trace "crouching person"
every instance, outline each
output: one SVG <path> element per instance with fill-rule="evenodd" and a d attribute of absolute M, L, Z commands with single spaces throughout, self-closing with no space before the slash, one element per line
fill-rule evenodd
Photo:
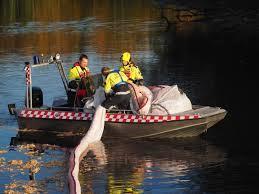
<path fill-rule="evenodd" d="M 127 83 L 128 78 L 123 72 L 119 71 L 113 71 L 108 67 L 103 67 L 101 72 L 104 77 L 105 77 L 104 88 L 106 96 L 106 100 L 102 104 L 106 109 L 110 109 L 114 106 L 119 109 L 123 109 L 124 110 L 128 109 L 131 95 L 129 87 Z"/>

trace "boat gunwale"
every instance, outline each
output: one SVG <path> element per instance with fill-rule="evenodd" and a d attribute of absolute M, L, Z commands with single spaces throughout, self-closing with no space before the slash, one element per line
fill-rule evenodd
<path fill-rule="evenodd" d="M 219 108 L 217 109 L 220 110 L 213 114 L 202 115 L 198 114 L 193 114 L 179 115 L 173 114 L 175 115 L 139 115 L 120 113 L 106 113 L 106 122 L 117 123 L 121 123 L 130 124 L 134 123 L 141 124 L 149 124 L 158 123 L 171 122 L 180 121 L 191 120 L 195 120 L 199 119 L 206 118 L 220 114 L 226 114 L 227 112 L 226 110 Z M 19 109 L 21 110 L 16 109 L 17 115 L 17 117 L 30 119 L 31 118 L 40 119 L 57 120 L 61 120 L 82 121 L 91 121 L 93 116 L 93 113 L 89 113 L 70 111 L 50 110 L 25 108 L 23 109 Z M 21 114 L 23 110 L 32 111 L 41 111 L 52 112 L 52 116 L 51 118 L 37 117 L 33 115 L 28 117 Z M 74 115 L 73 117 L 69 119 L 59 115 L 62 113 L 67 113 L 65 114 L 73 113 L 77 113 L 80 115 L 87 116 L 84 118 L 74 118 Z M 56 117 L 55 114 L 60 114 Z M 127 117 L 125 118 L 122 117 Z"/>

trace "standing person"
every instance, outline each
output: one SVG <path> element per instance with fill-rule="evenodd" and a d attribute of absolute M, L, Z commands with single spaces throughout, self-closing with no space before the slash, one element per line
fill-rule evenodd
<path fill-rule="evenodd" d="M 71 92 L 68 96 L 68 103 L 71 105 L 75 105 L 75 100 L 77 106 L 83 106 L 82 102 L 81 102 L 83 98 L 92 96 L 94 93 L 94 88 L 93 81 L 91 77 L 89 68 L 88 67 L 88 56 L 84 54 L 81 54 L 78 62 L 74 63 L 73 67 L 70 69 L 68 77 L 69 81 L 69 88 L 74 89 L 77 91 L 75 92 Z"/>
<path fill-rule="evenodd" d="M 134 83 L 138 85 L 142 85 L 144 84 L 144 80 L 140 70 L 138 66 L 132 62 L 131 58 L 131 54 L 128 52 L 124 52 L 121 57 L 121 61 L 122 65 L 120 68 L 120 71 L 124 72 L 124 73 L 129 79 L 129 81 Z"/>
<path fill-rule="evenodd" d="M 106 100 L 104 101 L 103 106 L 108 109 L 109 109 L 113 106 L 117 106 L 117 108 L 127 110 L 129 106 L 130 96 L 131 98 L 130 90 L 127 82 L 128 78 L 123 72 L 119 71 L 113 71 L 108 67 L 103 67 L 101 71 L 102 75 L 106 78 L 104 84 L 104 88 L 106 96 Z"/>

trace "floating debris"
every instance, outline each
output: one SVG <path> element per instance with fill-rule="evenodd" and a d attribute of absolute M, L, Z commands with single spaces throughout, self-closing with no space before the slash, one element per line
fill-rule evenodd
<path fill-rule="evenodd" d="M 18 148 L 23 149 L 36 149 L 36 145 L 32 144 L 26 144 L 24 145 L 19 145 Z"/>
<path fill-rule="evenodd" d="M 21 165 L 23 164 L 23 161 L 21 160 L 10 160 L 8 163 L 11 165 L 18 165 L 16 166 Z"/>
<path fill-rule="evenodd" d="M 1 157 L 0 160 L 0 165 L 5 164 L 5 158 Z"/>
<path fill-rule="evenodd" d="M 22 194 L 22 192 L 18 192 L 13 190 L 6 190 L 5 189 L 4 194 Z"/>
<path fill-rule="evenodd" d="M 33 156 L 39 153 L 36 151 L 28 151 L 30 152 L 25 152 L 24 154 L 29 156 Z"/>
<path fill-rule="evenodd" d="M 37 190 L 34 186 L 26 185 L 24 185 L 23 188 L 24 188 L 24 192 L 27 194 L 35 193 Z"/>
<path fill-rule="evenodd" d="M 44 185 L 50 181 L 60 185 L 59 188 L 64 188 L 66 184 L 65 177 L 61 179 L 62 174 L 66 174 L 66 166 L 67 164 L 63 157 L 64 157 L 63 150 L 59 146 L 55 146 L 44 144 L 23 144 L 25 145 L 16 146 L 15 151 L 19 152 L 25 156 L 28 156 L 28 159 L 15 159 L 7 160 L 4 156 L 0 155 L 0 172 L 1 173 L 3 172 L 9 174 L 9 176 L 14 178 L 12 182 L 4 186 L 4 190 L 0 193 L 9 194 L 22 194 L 26 193 L 30 194 L 35 193 L 44 193 L 46 189 Z M 52 168 L 58 168 L 54 176 L 49 177 L 45 179 L 35 181 L 35 174 L 40 173 L 41 167 Z M 26 177 L 26 180 L 14 180 L 16 176 L 21 176 Z M 9 153 L 5 149 L 1 149 L 0 152 L 2 154 Z M 52 159 L 44 162 L 45 157 Z M 58 151 L 51 152 L 48 150 L 56 150 Z M 28 182 L 28 175 L 30 180 Z"/>
<path fill-rule="evenodd" d="M 38 185 L 34 184 L 36 183 L 32 181 L 27 182 L 19 181 L 20 182 L 15 182 L 8 184 L 10 185 L 5 185 L 5 189 L 4 194 L 24 194 L 24 193 L 26 194 L 39 193 L 44 190 L 38 188 Z"/>
<path fill-rule="evenodd" d="M 27 162 L 26 163 L 24 167 L 24 169 L 30 169 L 33 174 L 34 172 L 34 174 L 39 172 L 40 168 L 40 165 L 37 160 L 31 159 L 33 160 L 31 160 Z"/>
<path fill-rule="evenodd" d="M 4 154 L 8 152 L 5 150 L 0 150 L 0 154 Z"/>
<path fill-rule="evenodd" d="M 5 189 L 4 194 L 21 194 L 21 192 L 16 191 L 13 189 L 17 189 L 18 186 L 16 182 L 12 183 L 8 184 L 10 185 L 5 185 Z"/>
<path fill-rule="evenodd" d="M 17 184 L 16 183 L 12 183 L 8 185 L 5 185 L 5 189 L 13 189 L 17 188 Z"/>

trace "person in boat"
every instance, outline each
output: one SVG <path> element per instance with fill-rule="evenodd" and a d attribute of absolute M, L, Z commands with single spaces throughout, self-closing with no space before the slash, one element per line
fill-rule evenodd
<path fill-rule="evenodd" d="M 70 69 L 68 77 L 69 81 L 69 85 L 68 85 L 72 92 L 70 92 L 68 101 L 69 105 L 83 106 L 83 104 L 82 100 L 93 95 L 94 93 L 94 86 L 93 81 L 91 77 L 89 68 L 88 67 L 88 56 L 84 54 L 81 54 L 78 62 L 74 63 L 73 67 Z"/>
<path fill-rule="evenodd" d="M 111 108 L 115 107 L 119 109 L 127 110 L 129 106 L 130 96 L 131 98 L 130 90 L 127 81 L 128 81 L 128 77 L 121 71 L 116 70 L 112 70 L 108 67 L 103 67 L 101 71 L 102 74 L 105 78 L 104 86 L 104 90 L 106 95 L 106 99 L 103 103 L 102 105 L 107 109 L 111 109 Z"/>
<path fill-rule="evenodd" d="M 131 60 L 131 54 L 128 52 L 124 52 L 121 57 L 121 61 L 122 65 L 120 68 L 120 71 L 124 72 L 125 75 L 129 78 L 129 82 L 132 82 L 138 85 L 142 85 L 144 84 L 144 80 L 140 70 L 138 66 Z"/>

